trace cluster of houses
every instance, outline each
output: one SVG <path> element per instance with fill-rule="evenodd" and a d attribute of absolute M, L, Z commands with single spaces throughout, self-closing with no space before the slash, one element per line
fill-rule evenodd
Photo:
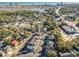
<path fill-rule="evenodd" d="M 20 43 L 15 39 L 14 40 L 10 40 L 12 41 L 7 45 L 7 42 L 1 41 L 0 42 L 1 42 L 0 45 L 0 51 L 1 51 L 6 54 L 7 53 L 8 55 L 9 52 L 7 51 L 12 51 L 14 49 L 12 48 L 16 46 Z M 3 54 L 1 53 L 0 53 L 1 56 Z M 6 39 L 6 41 L 8 40 L 10 39 Z"/>
<path fill-rule="evenodd" d="M 66 25 L 62 25 L 61 28 L 66 34 L 72 34 L 76 33 L 75 27 L 74 29 L 73 27 Z"/>
<path fill-rule="evenodd" d="M 35 52 L 38 39 L 39 40 L 41 40 L 40 33 L 39 36 L 37 32 L 36 34 L 33 35 L 25 45 L 23 49 L 20 50 L 21 54 L 28 53 L 30 52 L 33 53 Z"/>

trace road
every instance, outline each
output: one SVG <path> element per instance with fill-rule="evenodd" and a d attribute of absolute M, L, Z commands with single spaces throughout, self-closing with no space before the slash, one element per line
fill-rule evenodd
<path fill-rule="evenodd" d="M 62 7 L 58 7 L 55 11 L 57 15 L 59 15 L 60 17 L 59 11 L 61 8 Z"/>

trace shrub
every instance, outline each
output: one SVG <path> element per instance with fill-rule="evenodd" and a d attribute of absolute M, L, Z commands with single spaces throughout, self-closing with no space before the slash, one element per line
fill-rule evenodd
<path fill-rule="evenodd" d="M 47 56 L 50 57 L 56 57 L 57 55 L 56 51 L 50 50 L 47 52 Z"/>

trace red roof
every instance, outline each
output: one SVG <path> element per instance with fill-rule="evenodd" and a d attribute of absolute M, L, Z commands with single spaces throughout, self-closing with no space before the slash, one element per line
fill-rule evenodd
<path fill-rule="evenodd" d="M 12 45 L 16 45 L 18 42 L 15 40 L 14 39 L 11 43 Z"/>

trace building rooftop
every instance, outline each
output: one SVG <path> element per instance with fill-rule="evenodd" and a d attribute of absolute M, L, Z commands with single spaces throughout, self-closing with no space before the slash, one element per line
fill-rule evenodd
<path fill-rule="evenodd" d="M 69 26 L 63 25 L 60 27 L 68 34 L 72 34 L 76 32 L 75 28 Z"/>

